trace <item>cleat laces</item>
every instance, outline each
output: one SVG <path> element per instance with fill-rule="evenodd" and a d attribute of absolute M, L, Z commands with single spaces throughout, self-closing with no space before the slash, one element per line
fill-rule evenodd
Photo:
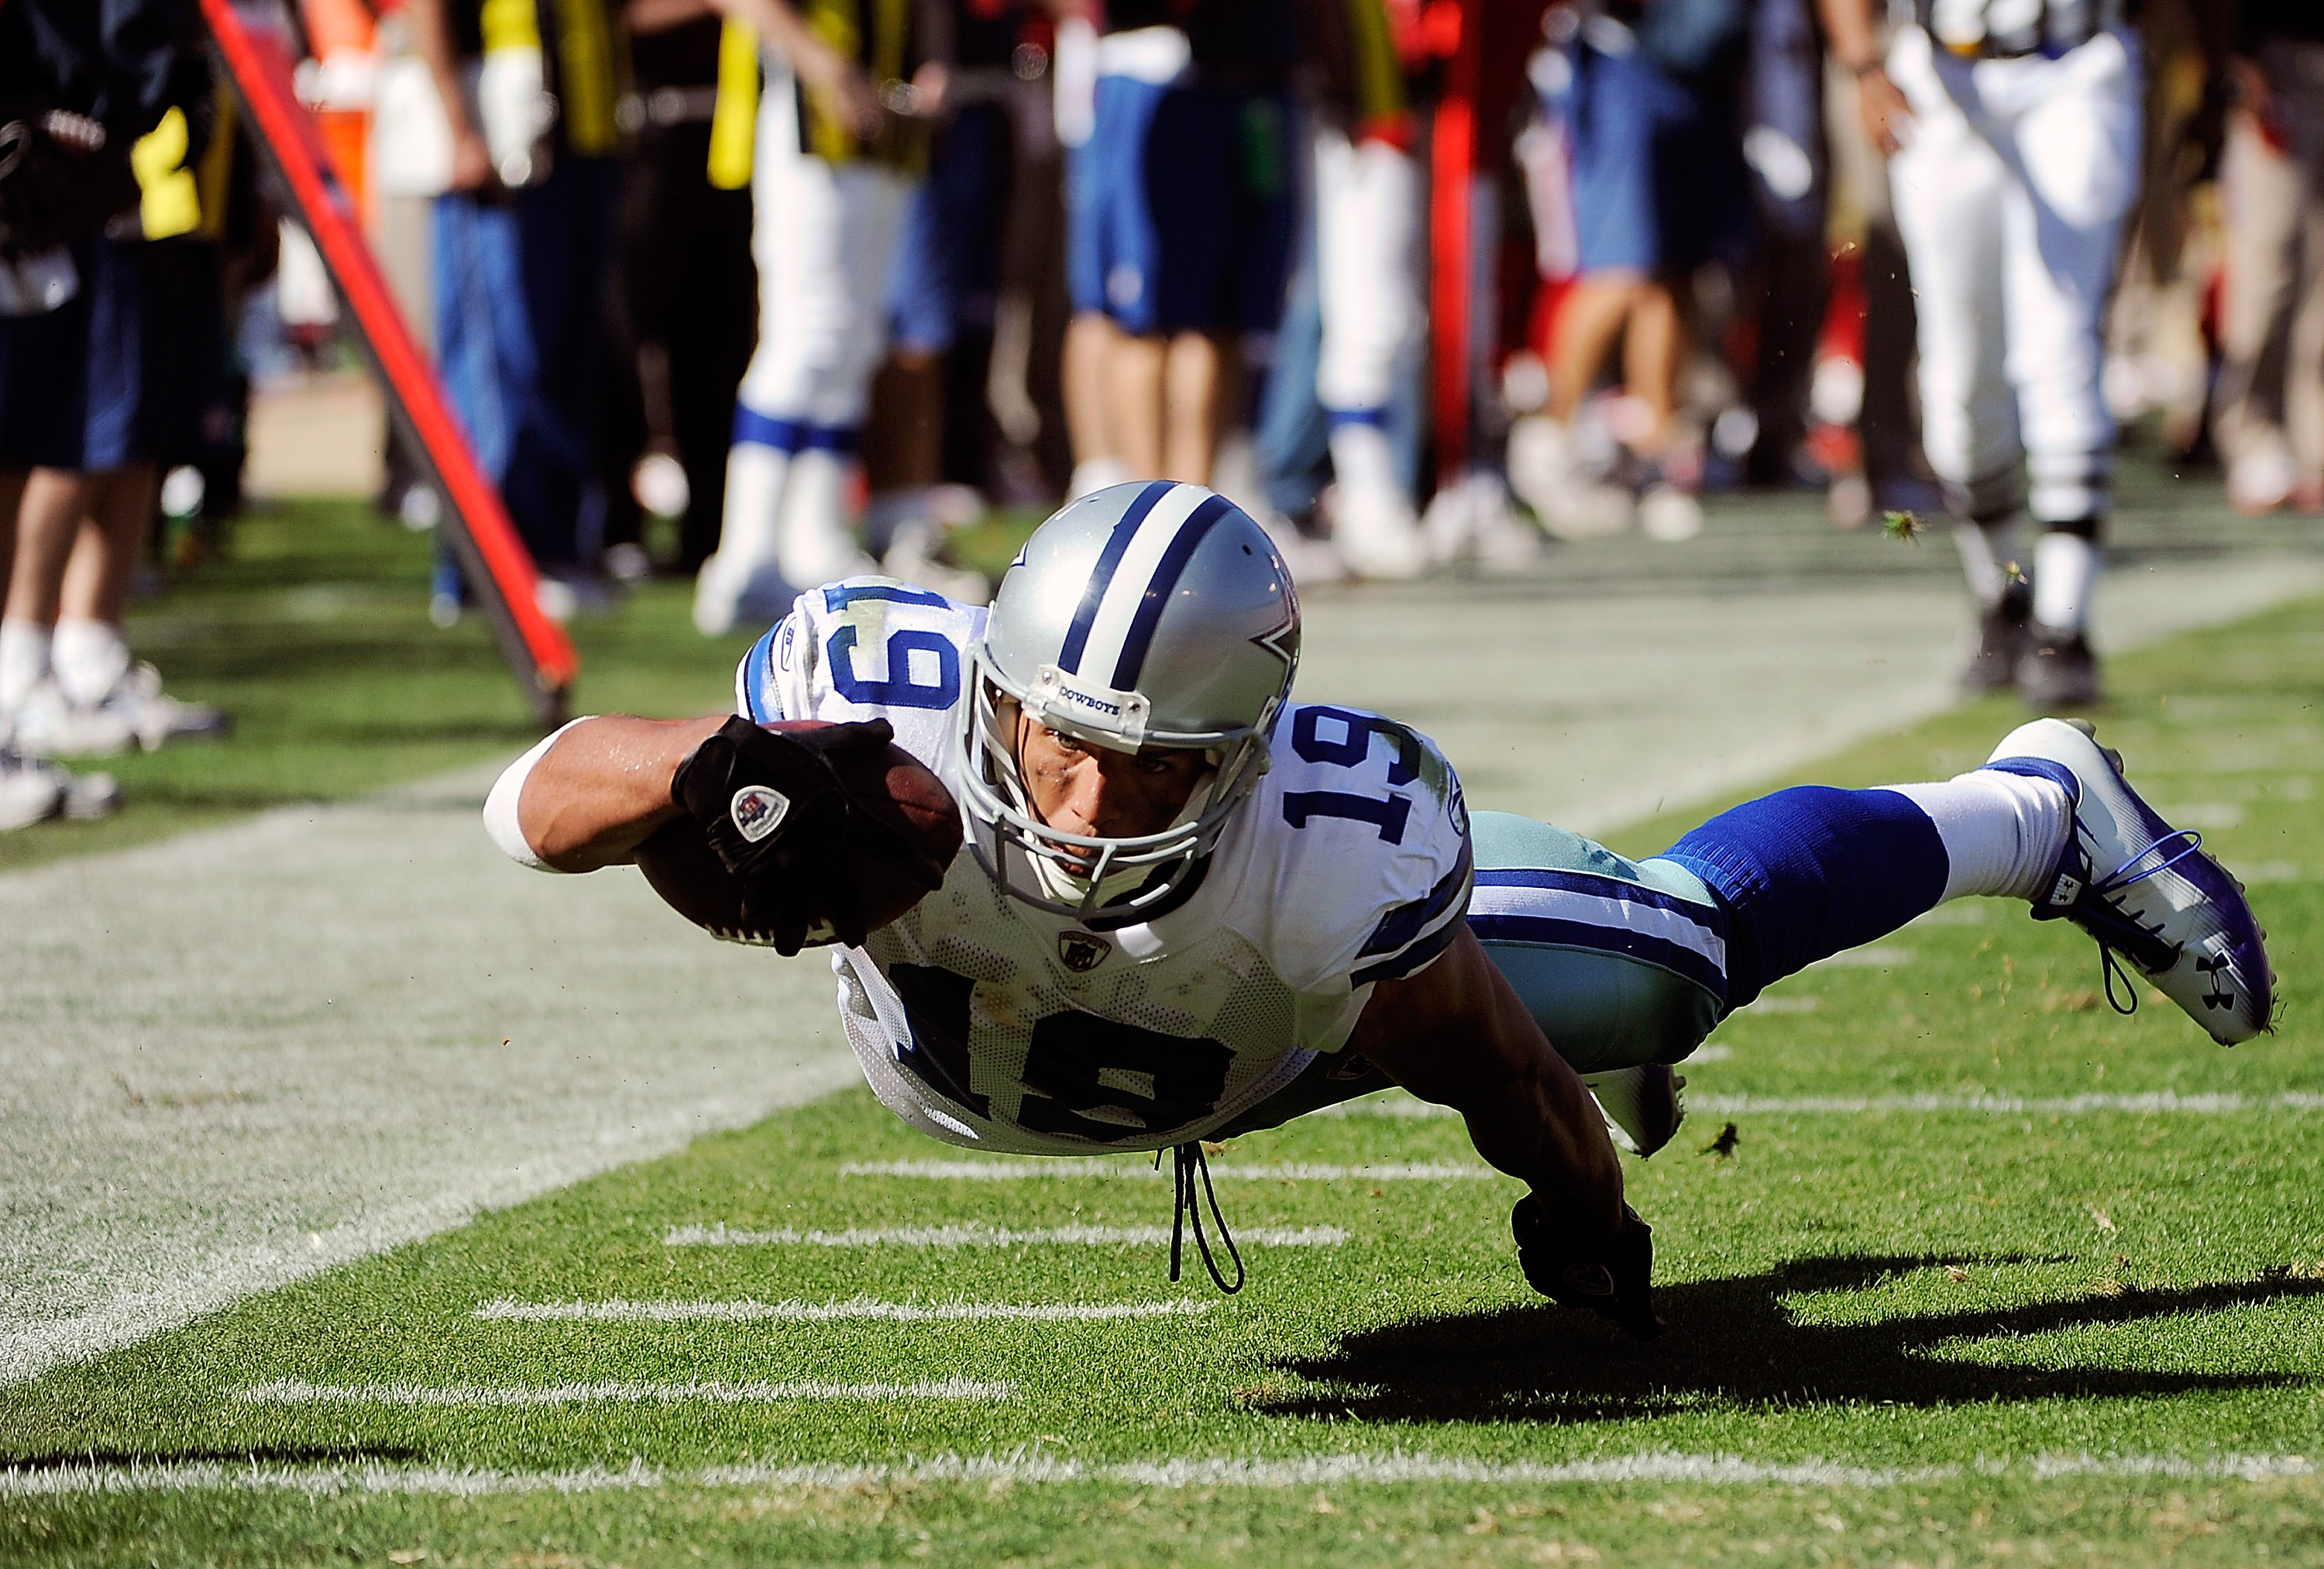
<path fill-rule="evenodd" d="M 2071 916 L 2099 946 L 2104 990 L 2109 1005 L 2124 1017 L 2135 1014 L 2138 1004 L 2135 981 L 2123 967 L 2118 954 L 2151 975 L 2167 970 L 2179 960 L 2180 947 L 2162 940 L 2163 922 L 2147 925 L 2122 908 L 2122 897 L 2128 889 L 2171 868 L 2200 851 L 2202 837 L 2194 830 L 2174 830 L 2153 839 L 2103 878 L 2092 878 L 2066 908 L 2055 913 Z M 2139 863 L 2176 841 L 2184 841 L 2177 849 L 2152 865 L 2132 873 Z"/>
<path fill-rule="evenodd" d="M 1182 1241 L 1188 1222 L 1204 1264 L 1218 1289 L 1228 1296 L 1241 1290 L 1247 1276 L 1238 1250 L 1217 1204 L 1204 1148 L 1199 1140 L 1189 1140 L 1171 1148 L 1175 1164 L 1175 1195 L 1169 1278 L 1174 1283 L 1181 1278 Z M 1207 1198 L 1213 1223 L 1236 1272 L 1231 1285 L 1216 1262 L 1204 1223 L 1201 1204 Z M 1155 1151 L 1156 1170 L 1159 1168 L 1163 1151 Z M 1202 1188 L 1198 1195 L 1195 1184 L 1198 1177 Z"/>

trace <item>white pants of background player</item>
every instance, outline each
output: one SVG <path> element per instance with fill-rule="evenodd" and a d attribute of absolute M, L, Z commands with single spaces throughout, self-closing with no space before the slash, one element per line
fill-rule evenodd
<path fill-rule="evenodd" d="M 743 611 L 761 620 L 784 613 L 789 592 L 872 569 L 847 525 L 846 487 L 874 374 L 886 347 L 888 288 L 916 180 L 885 165 L 865 161 L 835 164 L 802 150 L 792 77 L 771 59 L 758 122 L 753 175 L 753 249 L 760 291 L 759 343 L 739 390 L 734 444 L 730 452 L 721 543 L 698 577 L 694 620 L 706 635 L 728 632 Z"/>
<path fill-rule="evenodd" d="M 1401 482 L 1381 423 L 1395 387 L 1416 346 L 1422 317 L 1417 264 L 1418 168 L 1408 152 L 1376 139 L 1351 143 L 1341 128 L 1319 125 L 1314 135 L 1317 241 L 1314 259 L 1322 327 L 1315 392 L 1331 422 L 1330 445 L 1335 480 L 1334 540 L 1351 569 L 1368 577 L 1407 577 L 1423 569 L 1427 557 L 1412 502 Z"/>
<path fill-rule="evenodd" d="M 2095 528 L 2106 509 L 2116 428 L 2100 398 L 2101 328 L 2122 221 L 2138 190 L 2142 87 L 2135 45 L 2125 33 L 2104 32 L 2060 57 L 1966 60 L 1937 47 L 1921 27 L 1898 32 L 1887 71 L 1914 112 L 1907 144 L 1890 162 L 1895 218 L 1906 248 L 1917 305 L 1924 448 L 1932 467 L 1972 519 L 2002 526 L 2024 505 L 2045 531 L 2033 561 L 2035 621 L 2063 632 L 2080 628 L 2096 572 Z M 1989 604 L 2002 595 L 2000 560 L 2022 559 L 1984 529 L 1960 531 L 1972 587 Z"/>

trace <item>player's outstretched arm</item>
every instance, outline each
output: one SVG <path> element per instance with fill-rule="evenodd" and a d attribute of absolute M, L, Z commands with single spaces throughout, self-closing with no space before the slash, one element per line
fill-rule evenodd
<path fill-rule="evenodd" d="M 678 769 L 706 739 L 720 732 L 728 715 L 669 721 L 609 715 L 582 720 L 562 731 L 519 781 L 514 819 L 524 841 L 543 864 L 561 872 L 580 872 L 632 862 L 640 843 L 686 813 L 672 798 L 671 784 Z"/>
<path fill-rule="evenodd" d="M 1532 1186 L 1552 1239 L 1584 1250 L 1610 1241 L 1624 1225 L 1623 1181 L 1618 1161 L 1595 1103 L 1474 937 L 1464 927 L 1440 959 L 1418 974 L 1377 985 L 1346 1049 L 1359 1053 L 1414 1094 L 1461 1112 L 1478 1152 L 1495 1168 Z"/>

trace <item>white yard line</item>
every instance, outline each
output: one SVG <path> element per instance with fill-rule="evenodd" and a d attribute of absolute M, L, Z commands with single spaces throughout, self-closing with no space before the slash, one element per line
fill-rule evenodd
<path fill-rule="evenodd" d="M 1179 1299 L 1099 1304 L 900 1303 L 859 1297 L 837 1302 L 729 1300 L 628 1300 L 528 1302 L 503 1297 L 479 1306 L 472 1315 L 480 1320 L 536 1322 L 640 1322 L 660 1323 L 728 1322 L 816 1323 L 847 1321 L 911 1323 L 969 1321 L 1098 1322 L 1201 1315 L 1214 1306 L 1206 1300 Z"/>
<path fill-rule="evenodd" d="M 2248 1096 L 2234 1093 L 2186 1094 L 2158 1093 L 2036 1097 L 1999 1094 L 1899 1094 L 1863 1097 L 1782 1097 L 1743 1095 L 1687 1095 L 1688 1111 L 1701 1115 L 1839 1115 L 1960 1112 L 2006 1115 L 2080 1115 L 2092 1113 L 2227 1115 L 2277 1112 L 2311 1112 L 2324 1109 L 2324 1094 L 2301 1093 Z"/>
<path fill-rule="evenodd" d="M 402 1384 L 318 1385 L 300 1380 L 278 1380 L 237 1390 L 235 1399 L 253 1405 L 485 1408 L 553 1407 L 596 1404 L 769 1404 L 838 1401 L 881 1402 L 919 1400 L 998 1402 L 1012 1398 L 1010 1384 L 955 1379 L 908 1384 L 703 1380 L 684 1382 L 596 1382 L 537 1386 L 427 1386 Z"/>
<path fill-rule="evenodd" d="M 1722 1487 L 1794 1486 L 1870 1490 L 1943 1482 L 1966 1476 L 2051 1481 L 2086 1478 L 2256 1481 L 2314 1476 L 2319 1466 L 2304 1455 L 2228 1454 L 2200 1457 L 2152 1454 L 2046 1454 L 1958 1465 L 1890 1467 L 1826 1460 L 1759 1461 L 1729 1454 L 1649 1452 L 1570 1462 L 1489 1462 L 1398 1452 L 1284 1458 L 1177 1457 L 1107 1463 L 1039 1455 L 945 1456 L 903 1464 L 738 1465 L 669 1472 L 634 1462 L 627 1467 L 547 1472 L 369 1465 L 295 1467 L 208 1462 L 0 1468 L 0 1497 L 22 1498 L 214 1491 L 294 1492 L 315 1496 L 381 1494 L 463 1497 L 533 1493 L 581 1493 L 695 1488 L 835 1490 L 897 1483 L 1094 1484 L 1178 1490 L 1222 1487 L 1279 1490 L 1330 1486 L 1443 1484 L 1577 1486 L 1635 1483 Z"/>
<path fill-rule="evenodd" d="M 1776 1116 L 1867 1115 L 1904 1113 L 2067 1116 L 2115 1113 L 2135 1115 L 2219 1115 L 2324 1112 L 2324 1093 L 2290 1092 L 2271 1095 L 2162 1092 L 2041 1097 L 1991 1094 L 1943 1094 L 1792 1097 L 1686 1093 L 1683 1105 L 1691 1116 L 1772 1115 Z M 1452 1110 L 1397 1094 L 1350 1103 L 1312 1114 L 1425 1119 L 1454 1117 Z"/>
<path fill-rule="evenodd" d="M 769 1246 L 949 1248 L 1035 1246 L 1155 1246 L 1169 1242 L 1170 1229 L 1158 1226 L 1120 1227 L 1082 1225 L 1020 1230 L 971 1223 L 921 1227 L 854 1228 L 840 1231 L 741 1228 L 720 1223 L 674 1227 L 664 1237 L 665 1246 Z M 1350 1240 L 1346 1230 L 1327 1225 L 1296 1228 L 1259 1228 L 1235 1233 L 1238 1243 L 1272 1247 L 1338 1247 Z"/>
<path fill-rule="evenodd" d="M 1047 1178 L 1156 1180 L 1170 1175 L 1148 1168 L 1069 1157 L 1038 1161 L 991 1158 L 981 1160 L 908 1160 L 846 1163 L 839 1168 L 843 1176 L 945 1180 L 995 1181 Z M 1213 1180 L 1286 1181 L 1441 1181 L 1500 1177 L 1502 1174 L 1480 1164 L 1447 1162 L 1362 1165 L 1292 1162 L 1263 1165 L 1210 1165 L 1209 1172 Z"/>

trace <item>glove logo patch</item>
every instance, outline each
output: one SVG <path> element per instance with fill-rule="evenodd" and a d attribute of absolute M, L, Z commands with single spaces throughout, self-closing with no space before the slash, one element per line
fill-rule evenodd
<path fill-rule="evenodd" d="M 789 798 L 765 785 L 751 785 L 736 790 L 730 803 L 729 815 L 734 826 L 746 842 L 754 844 L 765 838 L 778 828 L 788 815 L 790 806 Z"/>

